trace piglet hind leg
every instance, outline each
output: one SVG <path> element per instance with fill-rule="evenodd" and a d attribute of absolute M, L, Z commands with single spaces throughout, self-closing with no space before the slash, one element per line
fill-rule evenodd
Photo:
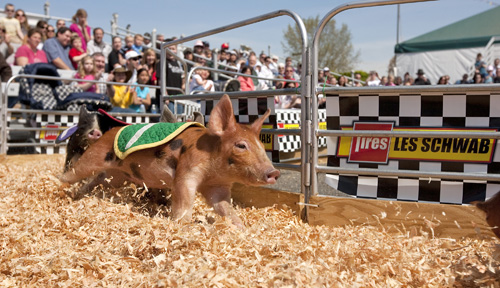
<path fill-rule="evenodd" d="M 234 225 L 241 229 L 246 228 L 241 219 L 238 217 L 236 212 L 231 203 L 231 187 L 209 186 L 200 188 L 200 191 L 206 200 L 209 205 L 213 207 L 215 212 L 221 216 L 225 217 L 229 217 Z"/>
<path fill-rule="evenodd" d="M 75 183 L 79 181 L 99 174 L 108 168 L 108 164 L 98 160 L 105 157 L 106 152 L 97 151 L 88 151 L 82 155 L 78 161 L 74 164 L 72 168 L 62 174 L 59 178 L 62 182 L 71 183 Z"/>

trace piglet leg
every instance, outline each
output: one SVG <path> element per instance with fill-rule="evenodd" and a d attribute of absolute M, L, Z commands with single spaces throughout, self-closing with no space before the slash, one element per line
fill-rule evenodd
<path fill-rule="evenodd" d="M 215 212 L 222 216 L 229 217 L 234 225 L 241 229 L 244 229 L 244 225 L 240 218 L 237 216 L 236 212 L 231 203 L 231 194 L 230 187 L 210 186 L 201 188 L 200 191 L 203 195 L 210 206 L 214 208 Z"/>
<path fill-rule="evenodd" d="M 190 222 L 192 217 L 192 207 L 193 207 L 196 194 L 196 188 L 198 185 L 198 180 L 194 177 L 189 177 L 178 179 L 182 177 L 176 177 L 174 187 L 172 191 L 172 195 L 171 199 L 172 203 L 172 218 L 175 220 L 180 220 L 184 222 Z"/>

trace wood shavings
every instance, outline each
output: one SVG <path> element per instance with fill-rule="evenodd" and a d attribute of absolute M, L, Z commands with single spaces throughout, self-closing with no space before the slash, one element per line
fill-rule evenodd
<path fill-rule="evenodd" d="M 0 160 L 0 188 L 0 286 L 5 287 L 172 287 L 451 287 L 500 287 L 500 245 L 498 239 L 470 238 L 462 239 L 434 238 L 432 234 L 419 232 L 414 228 L 391 234 L 377 226 L 366 225 L 338 227 L 312 226 L 302 223 L 291 210 L 281 205 L 267 208 L 236 208 L 237 212 L 246 225 L 244 232 L 235 228 L 228 219 L 221 218 L 197 196 L 191 223 L 183 223 L 169 220 L 169 192 L 130 185 L 115 191 L 98 188 L 78 201 L 67 196 L 82 184 L 66 185 L 56 180 L 63 168 L 64 156 L 10 156 Z M 431 228 L 440 224 L 429 220 L 426 224 Z"/>

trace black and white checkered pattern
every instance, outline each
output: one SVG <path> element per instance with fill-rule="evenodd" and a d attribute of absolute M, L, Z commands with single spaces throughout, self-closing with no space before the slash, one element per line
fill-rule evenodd
<path fill-rule="evenodd" d="M 487 128 L 500 128 L 500 94 L 485 91 L 449 92 L 442 90 L 437 92 L 384 95 L 370 92 L 370 95 L 347 96 L 340 93 L 333 95 L 327 95 L 327 130 L 340 130 L 342 126 L 352 126 L 355 121 L 367 122 L 388 121 L 394 121 L 396 127 L 402 127 Z M 484 200 L 490 197 L 500 190 L 500 183 L 492 183 L 484 181 L 469 181 L 461 180 L 417 179 L 398 177 L 384 177 L 345 175 L 327 175 L 327 183 L 338 190 L 358 197 L 410 201 L 433 202 L 452 204 L 461 204 L 479 200 Z M 389 160 L 388 165 L 372 164 L 347 163 L 347 158 L 336 157 L 338 137 L 329 137 L 327 142 L 328 152 L 328 166 L 346 168 L 363 168 L 393 170 L 407 170 L 431 172 L 457 172 L 500 173 L 500 155 L 498 151 L 500 143 L 497 141 L 492 162 L 488 164 L 455 162 L 429 162 L 414 160 Z"/>
<path fill-rule="evenodd" d="M 61 86 L 57 86 L 54 90 L 59 102 L 64 102 L 68 96 L 72 93 L 80 93 L 84 91 L 80 88 L 81 87 L 70 85 L 59 85 Z"/>
<path fill-rule="evenodd" d="M 36 134 L 35 141 L 38 143 L 48 143 L 52 145 L 36 147 L 36 152 L 43 154 L 66 154 L 66 145 L 53 145 L 56 140 L 46 140 L 48 133 L 55 133 L 55 136 L 59 135 L 65 129 L 74 125 L 78 124 L 79 114 L 78 112 L 73 113 L 75 114 L 68 115 L 42 113 L 36 113 L 35 116 L 36 123 L 36 127 L 40 128 L 44 128 L 48 126 L 55 126 L 61 129 L 60 131 L 51 132 L 45 131 L 37 131 Z M 139 123 L 150 123 L 152 120 L 152 118 L 145 116 L 120 116 L 125 122 L 134 124 Z"/>
<path fill-rule="evenodd" d="M 34 85 L 33 83 L 32 96 L 33 100 L 36 104 L 33 103 L 32 106 L 36 106 L 35 108 L 37 109 L 50 110 L 54 109 L 57 105 L 57 102 L 55 97 L 52 91 L 52 89 L 49 85 L 40 83 L 35 83 Z"/>
<path fill-rule="evenodd" d="M 280 128 L 281 124 L 299 124 L 299 127 L 301 127 L 301 110 L 295 109 L 276 109 L 276 113 L 278 126 Z M 300 135 L 284 135 L 279 137 L 279 150 L 283 152 L 292 152 L 300 150 L 301 146 L 301 142 Z M 318 109 L 318 121 L 321 123 L 326 121 L 326 109 Z M 326 138 L 321 136 L 318 140 L 318 147 L 326 147 Z"/>
<path fill-rule="evenodd" d="M 267 109 L 271 108 L 271 113 L 264 123 L 264 125 L 272 125 L 273 130 L 277 128 L 276 115 L 274 111 L 274 97 L 268 97 L 266 98 L 236 99 L 231 99 L 235 118 L 238 123 L 251 123 L 260 117 L 264 115 Z M 200 113 L 204 115 L 206 124 L 209 122 L 210 114 L 212 110 L 218 102 L 218 100 L 201 100 L 201 109 Z M 277 137 L 277 135 L 273 135 L 273 147 L 272 151 L 267 151 L 268 157 L 274 162 L 279 162 L 279 147 Z"/>

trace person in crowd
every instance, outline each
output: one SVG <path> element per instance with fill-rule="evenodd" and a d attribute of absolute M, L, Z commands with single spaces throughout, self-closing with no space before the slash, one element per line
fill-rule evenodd
<path fill-rule="evenodd" d="M 101 94 L 105 94 L 107 93 L 106 84 L 103 82 L 110 81 L 108 78 L 109 74 L 105 72 L 106 66 L 106 57 L 100 52 L 96 52 L 92 55 L 92 59 L 93 57 L 96 68 L 96 80 L 98 80 L 102 82 L 97 84 L 99 90 Z"/>
<path fill-rule="evenodd" d="M 380 84 L 380 79 L 377 72 L 375 71 L 370 71 L 369 75 L 366 81 L 366 85 L 369 86 L 379 86 Z"/>
<path fill-rule="evenodd" d="M 143 68 L 147 69 L 150 76 L 150 80 L 146 83 L 152 85 L 157 85 L 158 81 L 157 80 L 156 69 L 158 60 L 157 59 L 156 53 L 153 49 L 149 49 L 144 52 L 143 63 Z"/>
<path fill-rule="evenodd" d="M 43 47 L 43 45 L 48 37 L 47 36 L 48 23 L 44 20 L 39 20 L 36 25 L 36 29 L 37 27 L 42 33 L 42 37 L 41 42 L 38 48 L 38 49 L 42 49 Z"/>
<path fill-rule="evenodd" d="M 396 84 L 394 82 L 395 79 L 393 75 L 389 75 L 388 77 L 387 75 L 387 84 L 386 82 L 385 86 L 396 86 Z"/>
<path fill-rule="evenodd" d="M 500 58 L 495 58 L 494 60 L 493 67 L 494 77 L 497 77 L 496 71 L 498 67 L 499 69 L 500 65 Z"/>
<path fill-rule="evenodd" d="M 42 32 L 37 28 L 33 28 L 28 31 L 27 36 L 27 43 L 18 48 L 15 54 L 15 64 L 20 66 L 24 66 L 29 64 L 40 63 L 48 63 L 48 61 L 45 53 L 43 50 L 39 50 L 37 47 L 41 41 L 42 36 Z"/>
<path fill-rule="evenodd" d="M 87 43 L 92 39 L 91 32 L 91 28 L 92 27 L 88 26 L 87 19 L 87 15 L 88 17 L 86 10 L 80 8 L 72 18 L 72 22 L 73 22 L 70 26 L 70 31 L 76 33 L 81 38 L 82 46 L 83 51 L 87 51 Z"/>
<path fill-rule="evenodd" d="M 24 38 L 19 20 L 14 17 L 15 13 L 15 8 L 13 4 L 6 4 L 5 9 L 6 17 L 0 19 L 0 25 L 1 23 L 6 31 L 6 34 L 10 36 L 10 40 L 15 50 L 22 45 Z"/>
<path fill-rule="evenodd" d="M 326 79 L 328 79 L 329 75 L 330 77 L 330 72 L 329 67 L 324 67 L 322 71 L 323 71 L 323 74 Z"/>
<path fill-rule="evenodd" d="M 210 74 L 208 70 L 204 69 L 196 69 L 192 78 L 189 84 L 191 93 L 195 91 L 215 91 L 214 85 L 213 81 L 208 79 Z M 197 67 L 201 67 L 198 64 Z"/>
<path fill-rule="evenodd" d="M 487 72 L 487 66 L 486 62 L 482 60 L 482 54 L 480 53 L 478 53 L 475 60 L 474 66 L 476 70 L 478 70 L 482 77 L 483 78 L 486 76 Z"/>
<path fill-rule="evenodd" d="M 493 80 L 494 83 L 500 83 L 500 67 L 497 67 L 496 70 L 496 76 Z"/>
<path fill-rule="evenodd" d="M 28 23 L 28 20 L 24 11 L 25 10 L 20 9 L 17 9 L 15 13 L 15 18 L 19 21 L 21 28 L 21 30 L 24 36 L 28 34 L 28 32 L 30 29 L 30 27 Z"/>
<path fill-rule="evenodd" d="M 14 62 L 14 47 L 11 45 L 10 40 L 10 36 L 4 31 L 6 31 L 3 25 L 1 23 L 0 26 L 0 52 L 3 56 L 5 61 L 9 64 L 13 64 Z"/>
<path fill-rule="evenodd" d="M 255 91 L 255 86 L 253 81 L 251 77 L 245 76 L 238 76 L 237 80 L 238 79 L 240 83 L 240 91 Z M 252 75 L 252 70 L 251 66 L 247 65 L 243 65 L 240 71 L 240 73 L 248 75 Z"/>
<path fill-rule="evenodd" d="M 165 41 L 164 35 L 162 34 L 157 34 L 156 48 L 159 49 L 161 48 L 161 44 Z"/>
<path fill-rule="evenodd" d="M 47 39 L 55 37 L 55 28 L 54 26 L 49 24 L 47 28 L 47 34 L 46 32 Z"/>
<path fill-rule="evenodd" d="M 278 66 L 278 76 L 280 76 L 284 77 L 285 75 L 285 64 L 283 63 L 279 63 Z"/>
<path fill-rule="evenodd" d="M 81 39 L 78 35 L 74 34 L 71 39 L 71 47 L 69 51 L 69 57 L 71 61 L 74 68 L 78 69 L 79 62 L 86 56 L 88 55 L 83 48 L 82 40 Z"/>
<path fill-rule="evenodd" d="M 362 78 L 360 73 L 355 73 L 354 76 L 353 86 L 356 87 L 362 87 L 363 85 L 361 81 L 362 81 L 361 78 Z"/>
<path fill-rule="evenodd" d="M 108 64 L 109 70 L 113 70 L 118 67 L 124 66 L 126 63 L 125 56 L 121 52 L 122 45 L 122 41 L 120 37 L 115 35 L 112 39 L 112 50 L 108 56 L 107 58 L 108 60 Z"/>
<path fill-rule="evenodd" d="M 143 34 L 144 36 L 144 43 L 143 47 L 145 47 L 145 49 L 152 48 L 152 41 L 151 34 L 147 32 Z"/>
<path fill-rule="evenodd" d="M 475 73 L 473 77 L 473 81 L 472 84 L 482 84 L 484 80 L 481 73 L 477 72 L 479 73 Z"/>
<path fill-rule="evenodd" d="M 47 57 L 48 62 L 53 64 L 59 69 L 72 70 L 73 65 L 69 57 L 70 44 L 71 38 L 71 32 L 68 27 L 63 27 L 58 30 L 55 38 L 51 38 L 46 40 L 44 44 L 43 49 Z"/>
<path fill-rule="evenodd" d="M 121 49 L 120 51 L 122 55 L 124 55 L 128 52 L 134 49 L 132 47 L 134 43 L 134 37 L 130 36 L 132 35 L 128 35 L 124 37 L 125 43 L 125 44 Z"/>
<path fill-rule="evenodd" d="M 165 73 L 166 81 L 165 86 L 170 87 L 176 88 L 184 90 L 185 85 L 184 72 L 182 64 L 173 56 L 166 52 L 166 70 L 162 71 L 160 68 L 160 63 L 158 63 L 157 68 L 157 75 L 158 81 L 161 86 L 161 81 L 162 73 Z M 183 93 L 175 89 L 167 89 L 167 95 L 174 95 L 181 94 Z M 171 45 L 167 47 L 171 52 L 177 55 L 177 45 Z M 168 100 L 166 100 L 165 103 L 171 111 L 174 111 L 174 104 Z M 179 104 L 177 107 L 177 113 L 183 113 L 183 107 Z M 159 96 L 155 98 L 159 101 L 161 97 L 159 97 L 160 89 L 157 89 L 157 96 Z M 166 40 L 166 42 L 170 42 L 174 40 L 171 38 Z M 159 107 L 159 103 L 157 103 L 158 108 Z"/>
<path fill-rule="evenodd" d="M 223 49 L 219 51 L 218 58 L 218 62 L 220 66 L 219 65 L 218 69 L 224 69 L 224 66 L 221 65 L 227 65 L 227 50 Z"/>
<path fill-rule="evenodd" d="M 342 76 L 339 76 L 338 82 L 338 86 L 343 87 L 347 87 L 347 79 L 344 75 L 340 75 Z"/>
<path fill-rule="evenodd" d="M 133 43 L 131 48 L 139 54 L 142 54 L 143 52 L 144 36 L 140 34 L 135 34 L 134 37 Z"/>
<path fill-rule="evenodd" d="M 414 81 L 413 85 L 431 85 L 431 83 L 427 78 L 424 73 L 423 69 L 418 69 L 417 73 L 417 77 Z"/>
<path fill-rule="evenodd" d="M 137 71 L 142 68 L 141 60 L 142 58 L 141 54 L 138 53 L 134 50 L 127 52 L 125 56 L 126 62 L 126 66 L 127 70 L 132 71 L 132 75 L 128 82 L 129 83 L 133 83 L 137 82 Z"/>
<path fill-rule="evenodd" d="M 134 110 L 138 113 L 141 112 L 141 105 L 145 105 L 144 106 L 147 111 L 151 105 L 151 101 L 150 88 L 148 87 L 143 87 L 137 86 L 135 89 L 135 94 L 133 100 L 133 104 L 129 108 Z M 137 73 L 137 80 L 136 84 L 148 84 L 150 78 L 150 74 L 146 68 L 141 68 Z"/>
<path fill-rule="evenodd" d="M 194 61 L 194 56 L 192 50 L 190 48 L 186 48 L 183 52 L 184 58 L 185 60 Z M 193 68 L 193 64 L 186 62 L 187 66 L 187 70 L 189 71 Z"/>
<path fill-rule="evenodd" d="M 403 83 L 403 78 L 400 76 L 396 76 L 394 82 L 396 86 L 401 86 Z"/>
<path fill-rule="evenodd" d="M 463 73 L 462 79 L 455 82 L 457 83 L 454 84 L 469 84 L 471 83 L 469 79 L 468 79 L 469 77 L 467 73 L 465 73 L 464 75 Z"/>
<path fill-rule="evenodd" d="M 261 68 L 260 78 L 261 77 L 270 78 L 274 78 L 274 74 L 271 69 L 271 65 L 272 61 L 271 57 L 267 56 L 265 56 L 263 62 L 264 60 L 263 65 Z M 272 87 L 273 85 L 272 80 L 263 80 L 267 87 Z"/>
<path fill-rule="evenodd" d="M 493 83 L 494 75 L 494 71 L 493 65 L 489 65 L 487 69 L 487 73 L 485 77 L 484 78 L 483 83 L 488 84 L 489 84 Z"/>
<path fill-rule="evenodd" d="M 91 80 L 98 80 L 97 76 L 99 76 L 97 70 L 94 59 L 93 57 L 86 55 L 80 61 L 78 65 L 77 73 L 75 74 L 74 78 L 78 79 Z M 79 87 L 84 91 L 88 92 L 101 93 L 99 87 L 96 83 L 88 82 L 78 82 L 77 86 Z"/>
<path fill-rule="evenodd" d="M 446 85 L 448 84 L 447 80 L 448 81 L 446 76 L 441 76 L 438 81 L 437 85 Z"/>
<path fill-rule="evenodd" d="M 94 53 L 98 52 L 102 53 L 105 57 L 107 59 L 112 50 L 112 46 L 108 44 L 103 41 L 104 34 L 104 30 L 100 27 L 96 27 L 93 31 L 93 39 L 88 42 L 87 45 L 87 52 L 89 55 L 93 55 Z"/>
<path fill-rule="evenodd" d="M 279 74 L 278 69 L 278 63 L 279 57 L 276 55 L 272 55 L 271 58 L 271 62 L 269 64 L 269 68 L 273 74 L 273 75 L 277 76 Z"/>
<path fill-rule="evenodd" d="M 65 20 L 61 19 L 58 19 L 56 23 L 56 30 L 58 30 L 62 27 L 66 27 L 66 23 Z"/>
<path fill-rule="evenodd" d="M 294 70 L 292 66 L 287 66 L 285 67 L 284 78 L 290 80 L 295 80 L 294 75 Z"/>
<path fill-rule="evenodd" d="M 277 99 L 275 96 L 275 108 L 279 109 L 283 109 L 300 108 L 301 104 L 301 100 L 299 95 L 294 94 L 292 95 L 282 95 L 277 97 Z M 293 82 L 286 82 L 283 88 L 286 89 L 292 89 L 297 87 L 297 83 Z"/>
<path fill-rule="evenodd" d="M 194 61 L 198 63 L 199 63 L 198 55 L 202 55 L 202 53 L 204 50 L 204 46 L 202 41 L 201 40 L 197 40 L 199 41 L 196 41 L 194 46 L 193 47 Z"/>
<path fill-rule="evenodd" d="M 326 83 L 332 86 L 339 86 L 339 84 L 336 77 L 334 76 L 336 75 L 331 74 L 329 75 L 328 76 L 326 81 L 327 81 Z"/>
<path fill-rule="evenodd" d="M 135 110 L 129 108 L 133 101 L 136 96 L 135 90 L 132 86 L 118 85 L 107 84 L 107 94 L 113 106 L 112 112 L 135 112 Z M 110 81 L 121 83 L 125 83 L 129 81 L 132 73 L 131 71 L 127 70 L 123 67 L 118 67 L 111 72 L 109 77 Z"/>

